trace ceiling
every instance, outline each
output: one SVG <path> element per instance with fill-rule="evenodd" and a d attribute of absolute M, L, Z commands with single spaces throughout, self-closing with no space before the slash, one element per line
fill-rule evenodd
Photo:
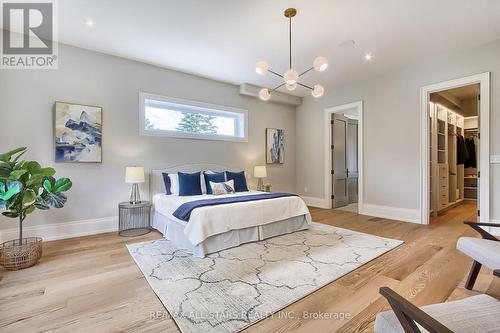
<path fill-rule="evenodd" d="M 271 87 L 280 83 L 279 78 L 270 75 L 260 76 L 255 73 L 255 61 L 263 59 L 267 60 L 271 69 L 281 73 L 286 69 L 288 61 L 288 27 L 282 11 L 288 7 L 297 7 L 298 13 L 293 22 L 293 65 L 299 72 L 311 67 L 313 59 L 320 55 L 326 56 L 331 64 L 325 73 L 310 72 L 304 77 L 303 82 L 310 85 L 321 83 L 328 89 L 356 80 L 368 79 L 432 55 L 468 48 L 500 39 L 500 1 L 492 0 L 313 0 L 304 1 L 260 0 L 245 1 L 223 0 L 146 0 L 66 0 L 58 1 L 59 40 L 64 43 L 236 84 L 249 83 Z M 342 47 L 338 45 L 347 40 L 355 40 L 355 47 Z M 294 93 L 304 96 L 310 92 L 299 87 Z M 370 62 L 363 59 L 366 52 L 374 54 Z M 85 26 L 85 18 L 95 22 L 92 28 Z"/>
<path fill-rule="evenodd" d="M 472 84 L 474 85 L 470 85 L 456 88 L 447 90 L 442 93 L 446 93 L 446 95 L 451 96 L 456 99 L 461 101 L 477 97 L 479 93 L 479 88 L 480 88 L 479 84 Z"/>

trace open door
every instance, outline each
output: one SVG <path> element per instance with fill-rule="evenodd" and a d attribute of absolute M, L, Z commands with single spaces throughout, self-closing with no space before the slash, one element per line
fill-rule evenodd
<path fill-rule="evenodd" d="M 346 145 L 347 167 L 347 175 L 348 197 L 348 203 L 350 204 L 358 202 L 358 120 L 350 119 L 348 121 L 347 140 Z"/>
<path fill-rule="evenodd" d="M 349 119 L 345 116 L 333 113 L 332 115 L 331 126 L 332 139 L 331 137 L 332 146 L 331 144 L 332 154 L 332 207 L 336 208 L 345 206 L 349 204 L 348 189 L 348 178 L 347 155 L 348 125 Z"/>

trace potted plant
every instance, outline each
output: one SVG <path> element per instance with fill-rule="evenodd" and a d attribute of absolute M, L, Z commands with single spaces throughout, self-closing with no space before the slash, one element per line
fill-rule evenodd
<path fill-rule="evenodd" d="M 52 168 L 42 168 L 38 162 L 21 160 L 20 157 L 27 151 L 27 147 L 21 147 L 0 155 L 0 210 L 3 210 L 2 215 L 11 218 L 16 218 L 19 222 L 19 238 L 0 244 L 0 265 L 10 270 L 19 270 L 35 265 L 42 255 L 42 239 L 38 237 L 23 238 L 23 222 L 28 215 L 37 209 L 46 210 L 51 207 L 62 208 L 67 200 L 67 196 L 63 193 L 71 188 L 72 182 L 67 178 L 56 179 L 53 177 L 56 171 Z"/>

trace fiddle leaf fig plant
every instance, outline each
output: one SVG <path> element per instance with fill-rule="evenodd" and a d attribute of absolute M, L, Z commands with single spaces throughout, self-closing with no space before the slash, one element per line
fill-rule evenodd
<path fill-rule="evenodd" d="M 20 157 L 27 151 L 27 147 L 20 147 L 0 155 L 0 210 L 4 210 L 1 215 L 11 218 L 17 218 L 19 221 L 19 245 L 22 241 L 22 225 L 25 218 L 36 209 L 47 210 L 51 207 L 58 208 L 62 208 L 67 201 L 67 197 L 63 192 L 68 191 L 72 186 L 71 180 L 67 178 L 62 178 L 56 179 L 53 177 L 56 172 L 53 168 L 42 168 L 38 162 L 21 160 Z"/>

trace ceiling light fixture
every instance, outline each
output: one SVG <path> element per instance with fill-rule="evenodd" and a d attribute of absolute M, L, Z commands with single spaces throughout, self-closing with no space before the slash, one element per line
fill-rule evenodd
<path fill-rule="evenodd" d="M 373 56 L 371 53 L 366 53 L 364 57 L 365 60 L 368 61 L 372 60 Z"/>
<path fill-rule="evenodd" d="M 328 61 L 325 57 L 321 56 L 314 59 L 312 67 L 300 73 L 296 70 L 292 68 L 292 50 L 291 46 L 292 42 L 292 28 L 291 19 L 297 14 L 297 10 L 294 8 L 289 8 L 284 11 L 284 15 L 289 21 L 289 67 L 282 75 L 276 72 L 271 70 L 267 62 L 263 60 L 257 62 L 255 69 L 257 74 L 264 75 L 268 72 L 281 78 L 285 81 L 273 89 L 263 88 L 259 91 L 259 98 L 265 101 L 269 100 L 271 97 L 271 93 L 284 86 L 285 86 L 287 90 L 292 91 L 299 85 L 310 90 L 312 96 L 318 98 L 324 95 L 324 87 L 318 84 L 317 84 L 312 87 L 299 82 L 299 78 L 313 69 L 317 71 L 322 72 L 326 70 L 328 66 Z"/>
<path fill-rule="evenodd" d="M 86 18 L 85 21 L 85 25 L 89 27 L 93 27 L 94 25 L 94 24 L 93 20 L 92 20 L 88 18 Z"/>

